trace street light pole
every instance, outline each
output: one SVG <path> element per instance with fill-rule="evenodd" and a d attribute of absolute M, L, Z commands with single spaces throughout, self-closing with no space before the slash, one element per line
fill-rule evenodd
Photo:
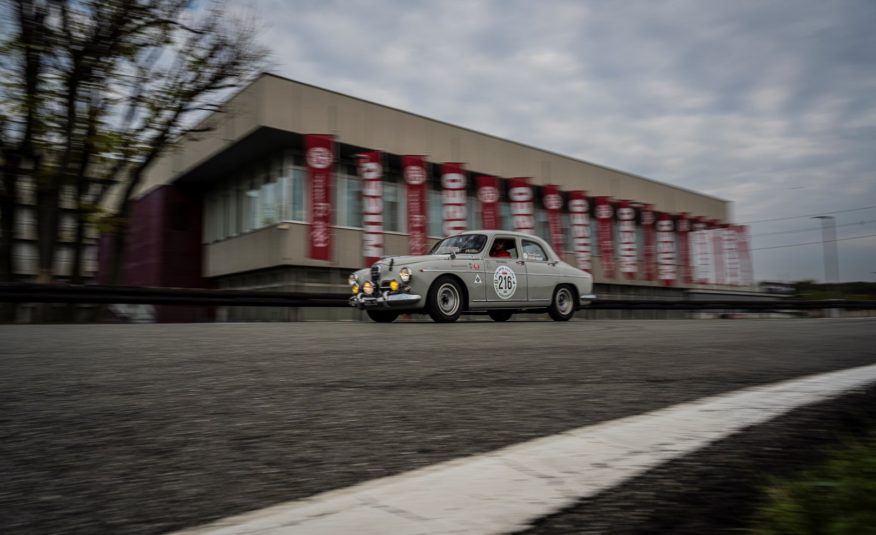
<path fill-rule="evenodd" d="M 836 227 L 835 218 L 832 216 L 816 216 L 812 219 L 820 219 L 822 224 L 822 238 L 823 252 L 825 271 L 825 282 L 838 282 L 839 272 Z"/>

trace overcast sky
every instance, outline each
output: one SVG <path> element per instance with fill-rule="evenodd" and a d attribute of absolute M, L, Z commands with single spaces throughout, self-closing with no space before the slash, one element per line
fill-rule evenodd
<path fill-rule="evenodd" d="M 293 79 L 733 201 L 733 220 L 739 223 L 836 212 L 841 280 L 876 280 L 876 33 L 876 0 L 719 1 L 453 0 L 312 0 L 256 0 L 251 4 L 264 23 L 263 42 L 273 50 L 274 72 Z M 757 279 L 824 279 L 820 221 L 801 217 L 751 225 Z M 762 249 L 811 242 L 816 244 Z"/>

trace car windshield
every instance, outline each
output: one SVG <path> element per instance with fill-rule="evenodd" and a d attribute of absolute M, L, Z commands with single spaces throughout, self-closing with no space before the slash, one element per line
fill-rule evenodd
<path fill-rule="evenodd" d="M 465 254 L 476 254 L 482 251 L 486 243 L 487 239 L 486 235 L 480 234 L 463 234 L 444 239 L 436 244 L 433 248 L 430 254 L 451 254 L 451 248 L 458 248 L 458 253 Z"/>

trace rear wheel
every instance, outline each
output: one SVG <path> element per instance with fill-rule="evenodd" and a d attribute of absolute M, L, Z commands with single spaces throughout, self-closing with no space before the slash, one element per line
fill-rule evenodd
<path fill-rule="evenodd" d="M 511 318 L 513 314 L 511 311 L 498 310 L 494 310 L 488 312 L 489 317 L 494 321 L 499 322 L 503 322 L 507 321 Z"/>
<path fill-rule="evenodd" d="M 434 282 L 430 289 L 427 302 L 426 309 L 433 321 L 442 323 L 455 322 L 461 314 L 463 305 L 463 293 L 459 285 L 454 278 L 447 276 L 442 276 Z"/>
<path fill-rule="evenodd" d="M 399 314 L 398 312 L 382 310 L 367 310 L 368 316 L 374 321 L 380 323 L 389 323 L 393 321 L 398 318 Z"/>
<path fill-rule="evenodd" d="M 548 311 L 550 317 L 555 321 L 567 321 L 573 317 L 575 311 L 574 292 L 567 286 L 560 286 L 555 289 L 552 301 Z"/>

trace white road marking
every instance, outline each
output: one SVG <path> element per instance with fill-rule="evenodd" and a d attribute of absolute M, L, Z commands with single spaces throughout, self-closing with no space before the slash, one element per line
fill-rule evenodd
<path fill-rule="evenodd" d="M 573 504 L 576 500 L 597 494 L 669 460 L 684 455 L 749 426 L 762 423 L 798 407 L 825 400 L 876 381 L 876 364 L 736 391 L 633 416 L 584 427 L 470 457 L 462 458 L 220 520 L 208 525 L 179 532 L 186 535 L 321 534 L 473 534 L 506 533 L 526 528 L 531 522 Z"/>

